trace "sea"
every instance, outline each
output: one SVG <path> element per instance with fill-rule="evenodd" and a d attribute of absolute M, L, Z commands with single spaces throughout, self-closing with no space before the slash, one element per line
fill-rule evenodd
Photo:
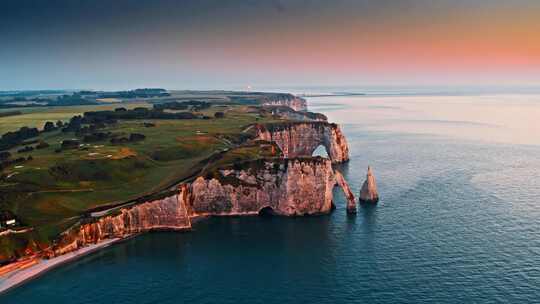
<path fill-rule="evenodd" d="M 536 90 L 478 90 L 350 87 L 346 88 L 289 88 L 285 90 L 308 96 L 309 110 L 326 114 L 330 121 L 341 124 L 350 146 L 350 161 L 336 168 L 343 173 L 354 192 L 358 194 L 369 164 L 375 173 L 381 199 L 377 205 L 361 205 L 356 216 L 346 215 L 344 195 L 335 189 L 336 210 L 330 215 L 304 218 L 258 217 L 214 218 L 196 223 L 191 233 L 162 232 L 145 234 L 102 250 L 60 267 L 0 296 L 0 303 L 266 303 L 540 303 L 540 93 Z"/>

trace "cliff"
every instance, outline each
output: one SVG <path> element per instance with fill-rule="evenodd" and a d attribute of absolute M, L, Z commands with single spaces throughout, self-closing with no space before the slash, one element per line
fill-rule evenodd
<path fill-rule="evenodd" d="M 341 187 L 346 197 L 347 201 L 347 212 L 350 214 L 355 214 L 357 211 L 356 201 L 354 195 L 345 179 L 342 174 L 338 171 L 335 171 L 336 179 L 337 184 Z"/>
<path fill-rule="evenodd" d="M 377 203 L 379 199 L 379 197 L 376 182 L 371 167 L 368 166 L 368 169 L 366 179 L 362 186 L 359 199 L 361 203 Z"/>
<path fill-rule="evenodd" d="M 157 200 L 131 206 L 112 211 L 111 214 L 98 218 L 90 218 L 82 220 L 80 224 L 73 227 L 61 235 L 53 250 L 50 255 L 60 255 L 75 250 L 88 244 L 95 244 L 105 239 L 116 238 L 122 238 L 142 232 L 154 230 L 185 230 L 191 228 L 191 222 L 184 201 L 185 190 L 182 191 L 184 187 L 180 187 L 180 194 Z"/>
<path fill-rule="evenodd" d="M 328 119 L 324 114 L 306 111 L 297 111 L 287 106 L 264 106 L 263 109 L 270 111 L 274 115 L 278 116 L 284 119 L 292 120 L 305 121 L 327 121 Z"/>
<path fill-rule="evenodd" d="M 297 97 L 291 94 L 277 94 L 274 96 L 270 96 L 264 99 L 262 103 L 263 106 L 286 106 L 296 111 L 307 111 L 307 102 L 304 98 Z"/>
<path fill-rule="evenodd" d="M 347 141 L 339 126 L 335 124 L 324 121 L 312 121 L 308 122 L 288 122 L 256 125 L 257 139 L 275 142 L 279 146 L 283 153 L 285 158 L 290 158 L 311 156 L 318 146 L 322 145 L 325 147 L 329 157 L 333 163 L 341 163 L 349 160 L 349 150 Z"/>
<path fill-rule="evenodd" d="M 161 199 L 130 206 L 111 211 L 109 215 L 87 219 L 63 234 L 51 253 L 52 256 L 60 255 L 103 240 L 113 238 L 123 238 L 142 232 L 154 230 L 186 230 L 191 228 L 191 218 L 203 216 L 220 216 L 270 214 L 289 216 L 317 215 L 330 213 L 333 208 L 333 188 L 337 185 L 342 187 L 348 200 L 347 209 L 355 205 L 354 196 L 340 173 L 334 170 L 330 160 L 323 158 L 312 158 L 255 160 L 237 164 L 230 168 L 223 168 L 204 176 L 200 176 L 190 183 L 179 184 L 177 194 Z"/>
<path fill-rule="evenodd" d="M 263 209 L 275 214 L 289 216 L 295 216 L 321 214 L 330 212 L 332 208 L 332 191 L 336 183 L 336 177 L 330 161 L 323 158 L 309 158 L 305 159 L 276 159 L 271 161 L 263 160 L 253 161 L 241 164 L 242 170 L 225 169 L 219 171 L 216 177 L 210 178 L 199 177 L 191 185 L 191 191 L 192 195 L 189 201 L 189 207 L 193 215 L 222 215 L 257 214 Z"/>

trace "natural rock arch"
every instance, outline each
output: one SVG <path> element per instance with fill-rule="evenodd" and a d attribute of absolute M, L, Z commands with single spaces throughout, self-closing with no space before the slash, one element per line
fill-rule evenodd
<path fill-rule="evenodd" d="M 276 214 L 273 208 L 269 206 L 268 206 L 261 208 L 258 212 L 258 214 L 259 216 L 268 217 L 276 215 Z"/>
<path fill-rule="evenodd" d="M 285 158 L 308 157 L 312 156 L 313 152 L 321 145 L 325 147 L 328 155 L 333 163 L 340 163 L 348 161 L 349 157 L 348 145 L 344 135 L 338 125 L 322 121 L 314 122 L 294 122 L 274 123 L 261 125 L 257 125 L 257 138 L 263 140 L 275 142 L 281 149 Z"/>
<path fill-rule="evenodd" d="M 315 156 L 314 157 L 318 156 L 326 158 L 330 158 L 328 152 L 327 148 L 322 144 L 321 144 L 317 146 L 312 153 L 311 156 Z"/>

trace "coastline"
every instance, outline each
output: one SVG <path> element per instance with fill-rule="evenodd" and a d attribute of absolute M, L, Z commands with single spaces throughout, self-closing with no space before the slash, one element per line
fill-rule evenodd
<path fill-rule="evenodd" d="M 66 263 L 70 263 L 79 258 L 93 253 L 117 243 L 139 235 L 141 231 L 164 230 L 168 231 L 173 230 L 184 231 L 191 230 L 191 226 L 187 229 L 183 226 L 177 229 L 173 227 L 168 223 L 157 222 L 143 230 L 137 229 L 131 231 L 139 231 L 133 234 L 127 234 L 123 233 L 117 234 L 115 238 L 105 239 L 95 239 L 91 238 L 81 243 L 74 243 L 76 246 L 72 249 L 67 249 L 72 251 L 59 251 L 61 255 L 48 259 L 43 258 L 43 255 L 36 255 L 18 260 L 9 267 L 4 267 L 0 268 L 0 295 L 4 294 L 9 291 L 33 279 L 35 279 L 49 271 Z M 331 141 L 334 145 L 325 148 L 331 152 L 338 152 L 329 155 L 332 163 L 336 160 L 342 162 L 348 160 L 348 149 L 346 140 L 337 125 L 328 123 L 326 120 L 322 121 L 315 121 L 309 120 L 305 122 L 297 122 L 291 130 L 290 121 L 284 122 L 288 127 L 287 131 L 301 133 L 306 128 L 317 136 L 310 141 L 318 141 L 322 143 L 322 136 L 333 136 Z M 185 209 L 181 216 L 187 216 L 189 222 L 194 223 L 213 216 L 222 217 L 249 216 L 258 216 L 260 210 L 255 211 L 229 212 L 208 212 L 204 208 L 198 212 L 194 213 L 190 216 Z M 103 217 L 113 210 L 124 208 L 130 208 L 134 205 L 142 205 L 154 203 L 159 205 L 162 200 L 159 199 L 155 200 L 150 200 L 143 203 L 134 200 L 122 205 L 115 205 L 103 210 L 97 210 L 89 214 L 94 218 L 98 218 Z M 307 153 L 301 152 L 295 154 L 279 157 L 284 160 L 295 159 L 306 154 L 308 159 L 313 159 L 309 150 Z M 146 213 L 151 214 L 151 211 L 160 212 L 160 210 L 167 210 L 170 202 L 163 199 L 165 205 L 159 210 L 148 209 Z M 265 135 L 272 137 L 271 131 L 264 129 Z M 328 165 L 329 171 L 333 174 L 334 170 L 331 165 Z M 314 125 L 318 126 L 322 124 L 324 128 L 315 128 Z M 308 142 L 308 150 L 314 143 Z M 304 215 L 319 215 L 319 213 L 310 213 Z M 296 212 L 288 216 L 299 216 Z M 191 176 L 199 176 L 199 171 Z M 108 234 L 107 237 L 111 237 L 115 234 Z M 81 245 L 80 249 L 73 250 Z M 322 165 L 318 161 L 316 165 Z M 322 135 L 318 133 L 326 132 Z M 285 142 L 290 145 L 290 141 Z M 323 199 L 327 199 L 326 194 Z M 304 125 L 308 126 L 302 129 Z M 293 128 L 301 128 L 298 130 Z M 314 165 L 310 163 L 308 166 Z M 173 215 L 177 213 L 172 212 Z M 95 231 L 102 231 L 98 229 Z"/>
<path fill-rule="evenodd" d="M 129 238 L 116 238 L 103 241 L 96 244 L 84 247 L 75 251 L 71 252 L 49 259 L 42 259 L 36 258 L 36 262 L 31 266 L 26 268 L 11 271 L 0 277 L 0 294 L 4 294 L 10 290 L 42 275 L 51 270 L 64 264 L 93 253 L 110 246 L 120 241 L 123 241 Z"/>

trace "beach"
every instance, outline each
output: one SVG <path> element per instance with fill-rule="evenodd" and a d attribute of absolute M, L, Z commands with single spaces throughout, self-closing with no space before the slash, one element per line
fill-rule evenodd
<path fill-rule="evenodd" d="M 63 264 L 92 253 L 109 246 L 122 239 L 118 238 L 114 238 L 103 241 L 57 257 L 49 259 L 36 258 L 28 260 L 28 262 L 22 263 L 20 267 L 6 273 L 0 275 L 0 293 L 3 293 L 9 290 L 41 275 Z"/>

